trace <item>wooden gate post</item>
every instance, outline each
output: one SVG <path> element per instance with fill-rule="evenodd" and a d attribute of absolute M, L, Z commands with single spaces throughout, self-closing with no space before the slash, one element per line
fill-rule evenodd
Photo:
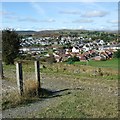
<path fill-rule="evenodd" d="M 3 79 L 4 77 L 3 73 L 3 69 L 2 60 L 0 60 L 0 78 Z"/>
<path fill-rule="evenodd" d="M 35 61 L 35 73 L 37 85 L 37 91 L 38 93 L 36 94 L 40 95 L 40 87 L 41 89 L 40 84 L 40 68 L 39 61 Z"/>
<path fill-rule="evenodd" d="M 16 70 L 17 82 L 19 94 L 22 96 L 23 94 L 23 78 L 22 67 L 22 63 L 18 62 L 16 64 Z"/>

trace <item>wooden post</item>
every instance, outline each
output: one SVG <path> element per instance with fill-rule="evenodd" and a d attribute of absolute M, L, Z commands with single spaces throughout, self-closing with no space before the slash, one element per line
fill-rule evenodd
<path fill-rule="evenodd" d="M 17 82 L 19 94 L 22 96 L 23 94 L 23 78 L 22 67 L 22 63 L 17 62 L 16 65 L 16 70 Z"/>
<path fill-rule="evenodd" d="M 3 79 L 4 77 L 3 73 L 3 69 L 2 60 L 0 60 L 0 78 Z"/>
<path fill-rule="evenodd" d="M 40 87 L 41 89 L 40 84 L 40 68 L 39 61 L 35 61 L 35 73 L 37 85 L 37 91 L 38 93 L 36 94 L 40 95 Z"/>

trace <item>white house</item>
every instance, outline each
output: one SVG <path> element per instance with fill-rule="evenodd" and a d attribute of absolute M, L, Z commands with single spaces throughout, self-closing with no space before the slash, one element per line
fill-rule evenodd
<path fill-rule="evenodd" d="M 84 52 L 89 51 L 89 46 L 88 48 L 85 44 L 83 47 L 83 50 L 86 51 Z"/>
<path fill-rule="evenodd" d="M 78 53 L 79 51 L 80 50 L 74 47 L 72 49 L 73 54 L 74 53 Z"/>

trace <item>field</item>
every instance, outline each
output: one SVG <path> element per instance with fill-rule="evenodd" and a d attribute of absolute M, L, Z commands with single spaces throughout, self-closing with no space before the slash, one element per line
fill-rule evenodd
<path fill-rule="evenodd" d="M 87 118 L 117 118 L 118 116 L 118 64 L 117 59 L 112 59 L 114 60 L 104 61 L 89 61 L 88 64 L 81 62 L 76 62 L 75 64 L 71 64 L 71 65 L 63 63 L 49 64 L 45 63 L 41 63 L 41 70 L 40 68 L 41 76 L 41 87 L 44 88 L 50 92 L 46 97 L 41 99 L 41 98 L 34 97 L 28 98 L 26 102 L 25 101 L 15 105 L 14 103 L 14 99 L 11 101 L 3 95 L 3 109 L 4 107 L 3 113 L 3 117 L 6 118 L 18 118 L 16 117 L 23 118 L 29 117 L 32 118 Z M 31 80 L 35 80 L 34 69 L 34 63 L 32 62 L 28 62 L 23 64 L 24 78 L 25 80 L 29 80 L 31 83 Z M 5 76 L 6 76 L 4 81 L 5 81 L 9 82 L 16 86 L 15 69 L 15 65 L 11 66 L 5 66 L 4 64 L 4 72 Z M 13 109 L 13 112 L 9 111 Z M 4 102 L 4 101 L 8 101 L 9 102 Z M 11 108 L 11 107 L 15 107 L 16 108 Z M 3 88 L 4 90 L 4 86 L 3 84 Z M 32 99 L 31 101 L 29 100 Z M 21 113 L 22 110 L 22 115 Z"/>
<path fill-rule="evenodd" d="M 119 60 L 116 58 L 112 59 L 113 60 L 109 59 L 111 60 L 101 61 L 92 61 L 94 60 L 88 61 L 87 65 L 95 67 L 107 68 L 118 69 L 118 64 Z M 82 61 L 74 63 L 78 65 L 79 63 L 79 65 L 83 65 L 87 63 L 85 62 L 80 62 Z"/>

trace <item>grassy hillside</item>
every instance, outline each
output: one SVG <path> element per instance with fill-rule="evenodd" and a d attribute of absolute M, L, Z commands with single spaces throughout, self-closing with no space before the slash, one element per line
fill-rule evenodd
<path fill-rule="evenodd" d="M 54 64 L 41 63 L 41 86 L 46 89 L 53 91 L 56 93 L 51 96 L 51 95 L 47 97 L 49 103 L 49 99 L 51 99 L 55 100 L 54 103 L 48 104 L 50 105 L 46 107 L 36 111 L 34 111 L 28 115 L 28 117 L 45 118 L 113 118 L 117 117 L 118 113 L 118 88 L 117 81 L 118 83 L 117 59 L 114 59 L 110 61 L 100 61 L 95 62 L 91 61 L 88 64 L 90 65 L 83 65 L 84 63 L 80 66 L 81 62 L 69 65 L 69 64 L 58 63 Z M 27 63 L 23 63 L 24 77 L 25 80 L 35 80 L 34 68 L 34 64 L 33 62 L 29 62 Z M 15 83 L 16 80 L 15 75 L 15 65 L 13 66 L 4 66 L 4 71 L 6 78 L 6 80 L 10 80 L 10 81 Z M 40 100 L 35 97 L 31 97 L 26 99 L 26 101 L 22 99 L 22 101 L 18 101 L 18 105 L 22 105 L 21 104 L 25 107 L 31 100 L 33 103 Z M 17 100 L 15 103 L 13 98 L 15 98 L 16 97 L 12 96 L 13 101 L 9 101 L 9 99 L 5 100 L 4 107 L 5 108 L 13 106 L 17 106 Z M 102 66 L 100 72 L 99 70 L 100 66 Z M 42 67 L 43 64 L 46 67 Z"/>

